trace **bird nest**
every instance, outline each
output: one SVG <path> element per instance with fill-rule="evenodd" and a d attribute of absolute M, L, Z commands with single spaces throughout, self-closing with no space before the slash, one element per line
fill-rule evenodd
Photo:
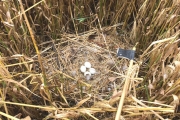
<path fill-rule="evenodd" d="M 119 42 L 122 41 L 122 37 L 111 35 L 103 35 L 97 32 L 90 33 L 86 33 L 78 36 L 73 36 L 69 34 L 63 34 L 61 39 L 54 41 L 53 39 L 51 42 L 50 47 L 46 47 L 41 54 L 43 57 L 43 65 L 45 69 L 48 80 L 47 86 L 51 86 L 51 90 L 55 97 L 57 93 L 56 88 L 57 87 L 61 89 L 61 96 L 64 100 L 66 104 L 65 106 L 75 106 L 80 101 L 90 95 L 91 97 L 86 101 L 90 102 L 83 102 L 86 107 L 93 106 L 95 101 L 108 100 L 114 96 L 119 96 L 121 94 L 117 92 L 122 90 L 122 86 L 124 82 L 129 63 L 127 59 L 123 58 L 117 58 L 117 48 L 122 48 L 131 49 L 131 46 L 125 42 Z M 96 70 L 95 74 L 92 74 L 90 78 L 87 79 L 83 72 L 80 69 L 85 62 L 88 62 L 92 65 L 90 66 Z"/>

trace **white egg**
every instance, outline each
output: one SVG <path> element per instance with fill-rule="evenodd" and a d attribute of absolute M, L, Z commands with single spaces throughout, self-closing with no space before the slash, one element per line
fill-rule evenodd
<path fill-rule="evenodd" d="M 84 73 L 86 72 L 86 67 L 82 65 L 80 68 L 80 71 Z"/>
<path fill-rule="evenodd" d="M 87 71 L 87 72 L 84 73 L 84 75 L 86 78 L 86 80 L 90 80 L 91 78 L 91 73 Z"/>
<path fill-rule="evenodd" d="M 91 74 L 95 74 L 96 72 L 97 71 L 93 68 L 90 68 L 89 71 Z"/>
<path fill-rule="evenodd" d="M 84 64 L 86 68 L 91 68 L 91 63 L 89 62 L 85 62 Z"/>

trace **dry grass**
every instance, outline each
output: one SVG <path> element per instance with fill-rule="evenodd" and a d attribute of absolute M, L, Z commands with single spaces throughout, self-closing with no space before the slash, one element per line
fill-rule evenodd
<path fill-rule="evenodd" d="M 179 74 L 180 62 L 179 42 L 180 38 L 180 2 L 177 0 L 172 1 L 138 0 L 129 2 L 128 0 L 123 1 L 115 0 L 108 1 L 102 0 L 97 1 L 93 0 L 86 1 L 70 0 L 60 0 L 46 1 L 48 0 L 32 1 L 6 1 L 0 1 L 1 24 L 0 34 L 0 112 L 0 119 L 30 120 L 31 119 L 60 119 L 69 120 L 67 119 L 82 120 L 90 119 L 101 120 L 108 120 L 115 119 L 119 101 L 121 99 L 122 110 L 119 115 L 123 119 L 129 120 L 132 119 L 138 120 L 143 119 L 151 120 L 152 119 L 178 119 L 179 107 L 180 72 Z M 130 61 L 124 58 L 117 58 L 116 53 L 117 48 L 131 49 L 138 43 L 136 47 L 136 59 L 130 65 Z M 89 61 L 97 72 L 90 80 L 86 80 L 84 76 L 80 71 L 80 67 L 85 61 Z M 123 84 L 128 80 L 128 85 Z"/>

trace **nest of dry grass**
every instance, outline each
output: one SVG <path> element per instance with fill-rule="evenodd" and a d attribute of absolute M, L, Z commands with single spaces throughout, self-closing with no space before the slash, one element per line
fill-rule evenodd
<path fill-rule="evenodd" d="M 51 87 L 53 92 L 52 97 L 55 101 L 62 97 L 61 106 L 64 107 L 75 107 L 78 112 L 78 108 L 82 107 L 91 108 L 93 113 L 106 112 L 106 110 L 94 111 L 93 112 L 93 108 L 108 108 L 108 109 L 112 108 L 115 110 L 114 106 L 122 92 L 124 82 L 129 64 L 128 60 L 124 58 L 118 60 L 116 51 L 118 47 L 125 48 L 131 48 L 130 45 L 119 42 L 120 37 L 115 37 L 111 35 L 107 35 L 97 34 L 99 30 L 95 30 L 92 32 L 86 32 L 86 34 L 83 34 L 78 37 L 73 36 L 70 34 L 64 34 L 62 38 L 56 43 L 52 40 L 49 48 L 44 50 L 41 54 L 43 57 L 43 65 L 45 68 L 47 80 L 47 87 Z M 96 69 L 96 73 L 92 76 L 90 80 L 87 80 L 83 73 L 80 71 L 80 67 L 87 61 L 91 63 L 92 67 Z M 135 61 L 136 65 L 133 66 L 132 75 L 135 77 L 137 77 L 139 65 Z M 114 43 L 113 48 L 106 48 L 107 43 Z M 55 96 L 59 94 L 59 91 L 61 96 Z M 103 37 L 106 37 L 105 42 Z M 137 84 L 133 87 L 135 87 L 139 84 Z M 93 36 L 93 39 L 90 37 Z M 48 97 L 45 98 L 48 99 Z"/>

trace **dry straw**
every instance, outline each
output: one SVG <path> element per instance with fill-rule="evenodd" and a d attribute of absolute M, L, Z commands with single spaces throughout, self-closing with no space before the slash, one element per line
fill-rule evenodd
<path fill-rule="evenodd" d="M 126 0 L 122 1 L 116 0 L 90 0 L 86 1 L 72 0 L 56 0 L 50 1 L 46 0 L 34 1 L 27 0 L 11 1 L 4 0 L 0 2 L 0 16 L 1 20 L 0 39 L 0 101 L 1 105 L 0 110 L 1 119 L 60 119 L 88 119 L 103 120 L 116 119 L 131 119 L 179 119 L 179 80 L 180 56 L 179 49 L 180 23 L 179 19 L 180 10 L 179 8 L 180 4 L 179 0 L 168 1 L 158 0 L 138 0 L 130 1 Z M 117 48 L 128 49 L 132 49 L 138 41 L 136 48 L 136 57 L 133 63 L 124 58 L 117 58 L 116 53 Z M 79 69 L 86 61 L 90 62 L 96 72 L 87 80 Z M 120 103 L 118 108 L 118 102 Z"/>

